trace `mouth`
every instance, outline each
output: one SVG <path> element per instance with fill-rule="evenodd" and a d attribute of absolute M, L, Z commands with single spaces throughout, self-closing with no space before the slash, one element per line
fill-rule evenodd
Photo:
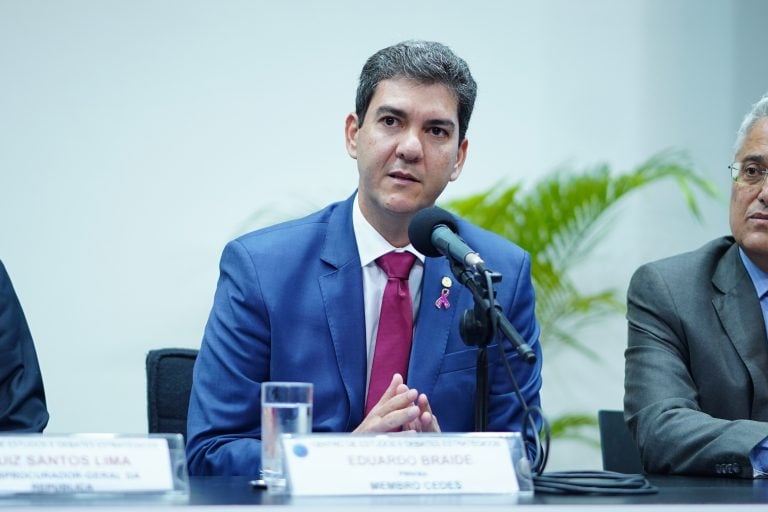
<path fill-rule="evenodd" d="M 760 211 L 762 212 L 756 212 L 749 215 L 748 218 L 753 220 L 764 221 L 768 221 L 768 212 L 764 212 Z"/>
<path fill-rule="evenodd" d="M 387 176 L 397 181 L 404 182 L 411 182 L 418 183 L 419 181 L 414 175 L 409 172 L 400 170 L 390 171 Z"/>

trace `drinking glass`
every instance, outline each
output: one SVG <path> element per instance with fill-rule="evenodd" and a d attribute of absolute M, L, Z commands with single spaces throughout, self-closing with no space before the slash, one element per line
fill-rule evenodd
<path fill-rule="evenodd" d="M 261 388 L 261 408 L 262 443 L 261 448 L 262 476 L 270 491 L 284 489 L 286 485 L 286 478 L 284 473 L 282 449 L 279 436 L 283 433 L 290 434 L 310 434 L 312 427 L 312 413 L 313 387 L 312 383 L 292 382 L 263 382 Z"/>

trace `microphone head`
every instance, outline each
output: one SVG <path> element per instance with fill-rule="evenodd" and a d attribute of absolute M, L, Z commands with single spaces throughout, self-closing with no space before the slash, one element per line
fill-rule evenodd
<path fill-rule="evenodd" d="M 423 209 L 416 213 L 409 224 L 408 233 L 410 241 L 414 248 L 426 256 L 433 257 L 441 256 L 441 254 L 435 247 L 432 242 L 432 234 L 434 229 L 441 225 L 447 227 L 456 234 L 458 230 L 455 219 L 452 214 L 441 208 L 435 206 Z"/>

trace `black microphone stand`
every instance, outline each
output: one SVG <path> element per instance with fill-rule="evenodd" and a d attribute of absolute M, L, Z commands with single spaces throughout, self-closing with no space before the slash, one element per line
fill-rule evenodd
<path fill-rule="evenodd" d="M 492 285 L 501 281 L 502 275 L 487 269 L 479 272 L 450 260 L 451 269 L 456 277 L 473 295 L 474 307 L 464 312 L 460 326 L 460 333 L 465 345 L 478 347 L 476 372 L 475 432 L 487 431 L 489 390 L 488 385 L 488 363 L 487 348 L 499 329 L 513 345 L 522 359 L 532 365 L 536 360 L 535 353 L 506 318 L 495 298 L 496 293 Z"/>

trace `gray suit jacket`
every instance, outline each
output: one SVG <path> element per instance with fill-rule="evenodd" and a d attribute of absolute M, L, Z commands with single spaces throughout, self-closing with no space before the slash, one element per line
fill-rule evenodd
<path fill-rule="evenodd" d="M 625 419 L 639 446 L 643 464 L 647 472 L 753 477 L 748 452 L 768 434 L 768 344 L 761 310 L 754 286 L 739 257 L 738 247 L 732 237 L 724 237 L 710 242 L 698 250 L 645 265 L 639 268 L 632 278 L 628 293 L 628 347 L 625 353 Z"/>

